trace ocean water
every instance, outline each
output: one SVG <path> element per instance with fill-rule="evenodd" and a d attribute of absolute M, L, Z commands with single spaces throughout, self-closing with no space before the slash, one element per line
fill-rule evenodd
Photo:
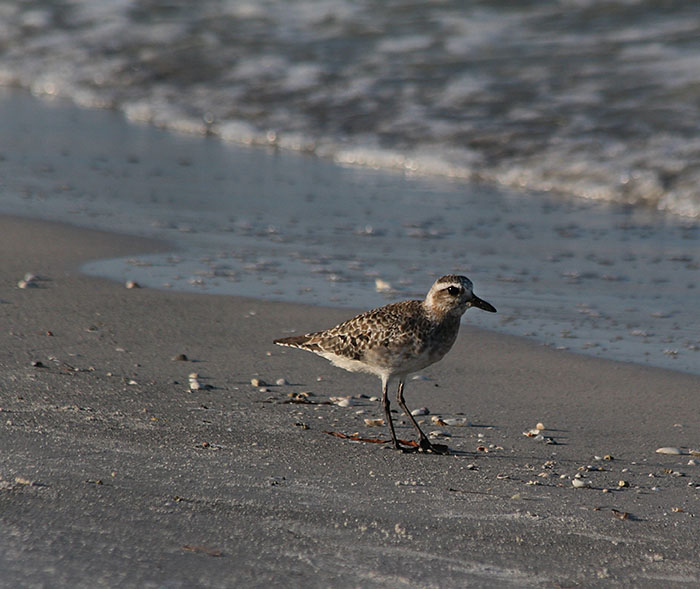
<path fill-rule="evenodd" d="M 212 134 L 227 142 L 267 145 L 309 153 L 340 163 L 401 170 L 409 174 L 475 180 L 488 185 L 551 193 L 553 199 L 573 195 L 698 218 L 700 207 L 700 3 L 687 0 L 521 0 L 437 0 L 418 2 L 411 0 L 198 0 L 138 0 L 35 0 L 30 2 L 0 1 L 0 85 L 30 89 L 34 94 L 65 97 L 82 106 L 116 109 L 130 119 L 185 133 Z"/>
<path fill-rule="evenodd" d="M 696 219 L 659 212 L 649 208 L 511 189 L 463 180 L 341 165 L 311 154 L 227 144 L 215 137 L 188 135 L 129 122 L 120 112 L 78 107 L 67 100 L 0 90 L 0 211 L 160 239 L 171 245 L 171 252 L 90 262 L 82 270 L 120 281 L 135 280 L 145 287 L 261 298 L 362 309 L 406 298 L 422 298 L 436 277 L 456 271 L 472 278 L 477 294 L 497 307 L 498 315 L 470 310 L 464 321 L 490 330 L 527 337 L 536 343 L 607 358 L 700 373 L 700 223 Z M 330 326 L 298 325 L 308 331 Z"/>

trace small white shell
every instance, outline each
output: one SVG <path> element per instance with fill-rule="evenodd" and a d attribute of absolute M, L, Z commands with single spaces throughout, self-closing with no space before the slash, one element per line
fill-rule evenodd
<path fill-rule="evenodd" d="M 425 407 L 420 407 L 422 408 L 418 408 L 411 411 L 411 415 L 416 416 L 427 415 L 430 413 L 429 409 Z"/>
<path fill-rule="evenodd" d="M 359 404 L 359 401 L 350 397 L 330 397 L 330 400 L 336 405 L 340 407 L 348 407 Z"/>
<path fill-rule="evenodd" d="M 375 290 L 380 293 L 385 292 L 390 292 L 394 290 L 390 283 L 379 278 L 375 278 Z"/>
<path fill-rule="evenodd" d="M 575 488 L 585 488 L 590 486 L 590 482 L 586 480 L 579 478 L 575 478 L 573 479 L 572 480 L 572 486 Z"/>
<path fill-rule="evenodd" d="M 686 453 L 686 452 L 679 448 L 673 447 L 661 447 L 656 450 L 656 453 L 671 455 L 681 455 Z"/>

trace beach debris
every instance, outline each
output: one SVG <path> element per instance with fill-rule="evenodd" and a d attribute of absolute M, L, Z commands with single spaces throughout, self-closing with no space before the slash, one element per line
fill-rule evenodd
<path fill-rule="evenodd" d="M 630 486 L 629 482 L 625 480 L 619 480 L 618 483 L 618 487 L 621 488 L 625 488 Z"/>
<path fill-rule="evenodd" d="M 193 372 L 188 375 L 189 387 L 190 391 L 205 390 L 209 390 L 213 388 L 211 385 L 205 384 L 200 382 L 200 376 L 197 372 Z"/>
<path fill-rule="evenodd" d="M 305 423 L 303 422 L 296 422 L 293 424 L 297 427 L 298 427 L 303 430 L 307 430 L 311 428 Z"/>
<path fill-rule="evenodd" d="M 546 429 L 542 422 L 538 422 L 535 427 L 536 430 L 542 431 Z"/>
<path fill-rule="evenodd" d="M 189 360 L 187 356 L 185 354 L 181 353 L 179 354 L 177 354 L 170 359 L 173 361 L 187 361 Z"/>
<path fill-rule="evenodd" d="M 38 284 L 39 278 L 37 275 L 30 273 L 26 273 L 23 279 L 18 282 L 17 285 L 20 289 L 36 288 L 40 285 Z"/>
<path fill-rule="evenodd" d="M 430 378 L 422 374 L 416 374 L 411 377 L 412 382 L 413 381 L 427 381 L 431 380 Z"/>
<path fill-rule="evenodd" d="M 572 486 L 575 488 L 586 488 L 590 487 L 590 483 L 588 480 L 580 478 L 575 478 L 573 479 L 572 480 Z"/>
<path fill-rule="evenodd" d="M 416 416 L 418 416 L 429 415 L 430 413 L 429 409 L 426 407 L 421 407 L 411 411 L 411 415 Z"/>
<path fill-rule="evenodd" d="M 675 447 L 661 447 L 656 450 L 656 453 L 670 455 L 682 455 L 686 453 L 686 452 L 679 448 Z"/>
<path fill-rule="evenodd" d="M 394 291 L 394 289 L 390 283 L 379 278 L 375 278 L 375 288 L 376 292 L 381 293 L 386 293 Z"/>
<path fill-rule="evenodd" d="M 310 392 L 293 392 L 288 394 L 288 399 L 280 403 L 285 404 L 294 404 L 317 405 L 329 405 L 332 403 L 329 401 L 312 401 L 307 398 L 314 395 Z"/>
<path fill-rule="evenodd" d="M 252 378 L 250 382 L 252 386 L 257 387 L 263 387 L 267 386 L 267 383 L 263 380 L 259 378 L 255 377 L 253 378 Z"/>
<path fill-rule="evenodd" d="M 685 511 L 680 507 L 673 507 L 672 506 L 671 511 L 675 513 L 681 513 Z"/>
<path fill-rule="evenodd" d="M 365 438 L 360 436 L 359 433 L 345 434 L 341 432 L 331 431 L 324 431 L 323 433 L 343 439 L 367 443 L 384 444 L 391 443 L 391 439 L 371 438 Z M 418 443 L 415 441 L 399 440 L 400 443 L 411 447 L 417 447 Z"/>
<path fill-rule="evenodd" d="M 289 382 L 284 378 L 278 378 L 275 382 L 276 385 L 280 386 L 284 386 L 289 385 Z"/>
<path fill-rule="evenodd" d="M 133 280 L 129 280 L 125 283 L 125 287 L 128 289 L 134 289 L 141 288 L 141 285 L 137 282 Z"/>
<path fill-rule="evenodd" d="M 434 430 L 430 432 L 429 432 L 428 436 L 432 438 L 447 438 L 451 437 L 451 434 L 443 430 Z"/>
<path fill-rule="evenodd" d="M 694 459 L 690 459 L 687 464 L 690 466 L 696 466 L 700 465 L 700 461 L 696 459 L 692 458 Z"/>
<path fill-rule="evenodd" d="M 384 426 L 385 424 L 385 420 L 381 418 L 372 419 L 368 418 L 367 417 L 364 421 L 365 425 L 369 427 L 373 427 Z"/>
<path fill-rule="evenodd" d="M 468 425 L 466 416 L 461 418 L 446 418 L 442 419 L 444 425 L 451 426 L 464 426 Z"/>
<path fill-rule="evenodd" d="M 189 383 L 189 387 L 191 391 L 201 390 L 202 386 L 198 379 L 199 377 L 198 373 L 193 372 L 188 375 Z"/>
<path fill-rule="evenodd" d="M 36 361 L 32 361 L 31 364 L 32 366 L 38 368 L 42 368 L 46 366 L 39 360 L 34 360 Z"/>
<path fill-rule="evenodd" d="M 630 518 L 630 514 L 627 512 L 623 512 L 615 509 L 611 509 L 613 516 L 617 518 L 622 520 L 626 520 Z"/>
<path fill-rule="evenodd" d="M 441 417 L 437 416 L 432 416 L 431 419 L 431 423 L 435 425 L 441 426 L 445 426 L 447 424 L 446 423 Z"/>
<path fill-rule="evenodd" d="M 334 404 L 340 407 L 348 407 L 360 404 L 360 401 L 350 396 L 333 396 L 335 397 L 330 397 L 330 401 Z"/>

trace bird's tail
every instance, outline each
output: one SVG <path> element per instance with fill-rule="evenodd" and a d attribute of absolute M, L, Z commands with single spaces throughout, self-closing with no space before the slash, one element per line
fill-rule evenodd
<path fill-rule="evenodd" d="M 301 336 L 295 336 L 277 339 L 272 342 L 278 345 L 291 347 L 298 348 L 302 348 L 309 338 L 306 334 Z"/>

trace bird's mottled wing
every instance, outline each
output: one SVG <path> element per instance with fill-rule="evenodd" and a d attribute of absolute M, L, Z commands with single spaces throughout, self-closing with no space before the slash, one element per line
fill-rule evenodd
<path fill-rule="evenodd" d="M 361 361 L 369 351 L 380 347 L 389 348 L 400 348 L 410 343 L 416 326 L 424 321 L 421 301 L 412 300 L 395 303 L 363 313 L 328 330 L 302 336 L 305 340 L 297 346 L 310 351 L 330 353 Z"/>

